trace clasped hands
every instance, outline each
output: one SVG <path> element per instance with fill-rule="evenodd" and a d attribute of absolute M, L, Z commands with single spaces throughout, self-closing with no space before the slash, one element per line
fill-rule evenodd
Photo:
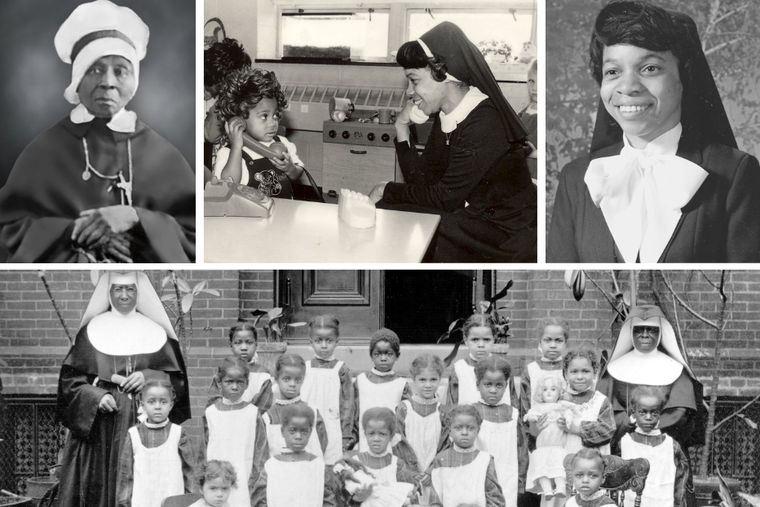
<path fill-rule="evenodd" d="M 130 250 L 130 240 L 127 232 L 135 226 L 139 220 L 136 210 L 132 206 L 122 205 L 116 205 L 82 211 L 79 217 L 74 222 L 74 226 L 71 237 L 72 242 L 88 250 L 101 250 L 110 257 L 118 261 L 131 263 Z"/>
<path fill-rule="evenodd" d="M 144 374 L 140 371 L 131 373 L 128 377 L 120 377 L 124 380 L 118 385 L 127 393 L 139 392 L 145 383 L 145 379 Z M 102 396 L 98 405 L 98 411 L 102 413 L 111 413 L 119 410 L 114 397 L 109 393 Z"/>

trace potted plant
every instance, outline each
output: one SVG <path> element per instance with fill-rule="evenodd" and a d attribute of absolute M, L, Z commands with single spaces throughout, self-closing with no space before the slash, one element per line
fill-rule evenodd
<path fill-rule="evenodd" d="M 488 63 L 506 63 L 508 60 L 512 52 L 512 48 L 509 44 L 502 40 L 490 39 L 492 40 L 483 40 L 478 43 L 478 48 L 485 58 Z"/>
<path fill-rule="evenodd" d="M 288 322 L 292 316 L 292 307 L 286 305 L 282 307 L 276 307 L 269 310 L 264 310 L 256 309 L 250 312 L 254 319 L 253 324 L 255 328 L 258 325 L 262 318 L 266 316 L 266 321 L 261 328 L 256 328 L 263 331 L 264 339 L 258 339 L 257 353 L 261 362 L 269 369 L 273 370 L 278 357 L 287 351 L 287 343 L 284 338 L 284 336 L 289 328 L 305 326 L 307 322 Z M 262 333 L 258 333 L 260 337 Z"/>

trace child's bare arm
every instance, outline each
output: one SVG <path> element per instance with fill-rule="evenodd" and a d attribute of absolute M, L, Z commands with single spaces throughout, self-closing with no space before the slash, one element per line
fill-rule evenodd
<path fill-rule="evenodd" d="M 240 183 L 242 175 L 242 161 L 243 133 L 246 127 L 245 121 L 238 117 L 233 117 L 225 123 L 225 130 L 230 141 L 229 156 L 222 170 L 221 175 L 222 179 L 232 178 L 235 183 Z"/>

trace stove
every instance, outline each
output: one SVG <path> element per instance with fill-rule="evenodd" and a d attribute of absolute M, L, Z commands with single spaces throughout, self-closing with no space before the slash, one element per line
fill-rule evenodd
<path fill-rule="evenodd" d="M 381 124 L 377 123 L 353 121 L 337 122 L 329 120 L 324 122 L 323 129 L 323 141 L 327 143 L 356 145 L 389 147 L 394 148 L 393 141 L 396 134 L 395 128 L 393 124 Z"/>

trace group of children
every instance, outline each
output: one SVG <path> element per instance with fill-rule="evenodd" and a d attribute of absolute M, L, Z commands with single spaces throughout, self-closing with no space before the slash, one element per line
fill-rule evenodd
<path fill-rule="evenodd" d="M 470 356 L 455 363 L 448 387 L 447 404 L 441 404 L 439 393 L 445 366 L 438 356 L 425 354 L 413 359 L 410 382 L 392 370 L 400 354 L 400 340 L 392 330 L 380 329 L 371 338 L 369 351 L 373 364 L 371 371 L 357 375 L 355 381 L 346 365 L 333 356 L 340 337 L 338 320 L 331 316 L 316 316 L 308 325 L 314 355 L 309 361 L 291 353 L 278 357 L 272 377 L 256 357 L 256 331 L 248 322 L 237 323 L 229 333 L 234 359 L 225 361 L 214 378 L 203 420 L 205 437 L 197 467 L 185 430 L 167 421 L 174 394 L 170 383 L 147 382 L 142 392 L 142 405 L 148 419 L 131 429 L 121 461 L 119 489 L 120 505 L 160 505 L 160 498 L 198 489 L 204 497 L 195 507 L 305 506 L 361 505 L 365 507 L 401 507 L 415 504 L 446 507 L 517 505 L 518 490 L 542 494 L 544 505 L 595 506 L 612 502 L 600 487 L 604 476 L 604 459 L 616 429 L 610 401 L 594 388 L 599 367 L 596 351 L 589 348 L 566 350 L 568 327 L 565 321 L 551 318 L 541 324 L 540 359 L 528 365 L 516 387 L 507 361 L 492 354 L 496 333 L 495 322 L 488 316 L 475 314 L 466 321 L 463 331 Z M 656 506 L 668 495 L 673 505 L 673 483 L 684 478 L 683 455 L 675 442 L 655 429 L 665 397 L 655 388 L 639 388 L 634 392 L 636 432 L 625 436 L 621 444 L 623 458 L 644 457 L 658 463 L 657 477 L 650 477 L 644 494 L 657 499 Z M 570 476 L 576 496 L 567 500 L 565 457 L 573 453 Z M 190 480 L 198 468 L 197 488 Z"/>

